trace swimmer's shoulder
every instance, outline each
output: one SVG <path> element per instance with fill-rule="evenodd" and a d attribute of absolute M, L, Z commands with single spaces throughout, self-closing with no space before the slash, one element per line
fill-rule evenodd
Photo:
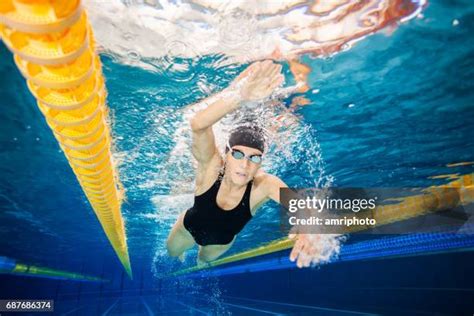
<path fill-rule="evenodd" d="M 260 207 L 262 205 L 269 200 L 272 200 L 278 203 L 280 203 L 279 195 L 281 187 L 287 187 L 285 183 L 278 177 L 267 173 L 262 170 L 260 170 L 254 178 L 252 188 L 251 201 L 251 205 L 252 215 L 254 215 Z"/>
<path fill-rule="evenodd" d="M 195 185 L 196 183 L 195 194 L 198 195 L 208 190 L 213 184 L 216 180 L 223 167 L 223 160 L 220 154 L 214 156 L 208 164 L 204 165 L 198 165 L 196 172 Z"/>
<path fill-rule="evenodd" d="M 283 183 L 281 179 L 277 176 L 273 175 L 262 170 L 259 170 L 256 175 L 255 174 L 254 181 L 255 185 L 260 185 L 271 184 L 276 182 L 281 183 L 279 182 Z"/>
<path fill-rule="evenodd" d="M 271 174 L 269 174 L 262 170 L 259 170 L 255 176 L 254 177 L 253 181 L 253 185 L 256 189 L 258 188 L 262 188 L 262 185 L 264 185 L 270 175 Z"/>
<path fill-rule="evenodd" d="M 274 175 L 267 173 L 263 171 L 259 171 L 255 177 L 254 176 L 254 181 L 255 191 L 258 192 L 259 197 L 263 199 L 271 199 L 279 203 L 279 196 L 280 188 L 284 188 L 288 186 L 278 177 Z"/>
<path fill-rule="evenodd" d="M 260 191 L 260 190 L 268 193 L 273 190 L 278 189 L 282 187 L 287 187 L 285 183 L 278 177 L 260 170 L 256 175 L 254 178 L 254 185 L 255 189 Z"/>

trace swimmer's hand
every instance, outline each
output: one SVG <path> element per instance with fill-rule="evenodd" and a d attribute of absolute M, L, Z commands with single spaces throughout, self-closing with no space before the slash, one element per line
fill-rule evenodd
<path fill-rule="evenodd" d="M 321 254 L 322 248 L 320 244 L 321 236 L 316 234 L 290 234 L 289 237 L 291 239 L 296 239 L 295 243 L 292 250 L 290 254 L 290 261 L 296 261 L 299 268 L 306 267 L 310 267 L 312 263 L 316 263 Z"/>
<path fill-rule="evenodd" d="M 255 62 L 248 67 L 233 81 L 229 88 L 231 91 L 235 91 L 240 97 L 241 101 L 245 102 L 250 101 L 255 101 L 264 99 L 270 96 L 275 89 L 283 83 L 284 77 L 281 73 L 282 66 L 269 60 L 260 62 Z"/>

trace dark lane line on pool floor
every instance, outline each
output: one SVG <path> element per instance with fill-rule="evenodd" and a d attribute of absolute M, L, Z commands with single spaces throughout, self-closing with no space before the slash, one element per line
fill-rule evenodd
<path fill-rule="evenodd" d="M 292 307 L 296 307 L 306 309 L 310 309 L 322 311 L 326 311 L 341 313 L 353 314 L 362 315 L 378 315 L 376 314 L 363 312 L 346 310 L 338 309 L 327 308 L 315 306 L 298 304 L 286 303 L 272 301 L 253 299 L 223 295 L 223 297 L 234 299 L 247 301 L 251 301 L 259 303 L 275 305 L 279 305 Z"/>
<path fill-rule="evenodd" d="M 256 308 L 250 307 L 245 305 L 228 303 L 221 301 L 223 302 L 219 302 L 223 305 L 230 306 L 236 308 L 242 309 L 255 311 L 261 313 L 275 315 L 286 315 L 286 314 L 279 312 L 278 312 Z M 193 296 L 193 299 L 208 301 L 206 299 Z"/>

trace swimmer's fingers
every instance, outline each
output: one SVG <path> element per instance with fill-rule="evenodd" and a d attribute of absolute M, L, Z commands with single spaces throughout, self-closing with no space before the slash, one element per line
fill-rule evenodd
<path fill-rule="evenodd" d="M 304 239 L 302 248 L 298 256 L 297 265 L 299 268 L 308 267 L 310 266 L 312 259 L 311 254 L 310 256 L 312 246 L 307 239 Z"/>
<path fill-rule="evenodd" d="M 314 246 L 310 239 L 307 239 L 303 251 L 302 266 L 305 267 L 309 267 L 311 264 L 312 260 L 314 256 L 317 251 Z"/>
<path fill-rule="evenodd" d="M 318 264 L 321 260 L 322 257 L 323 247 L 321 235 L 313 235 L 312 248 L 310 253 L 310 257 L 311 259 L 310 264 L 314 264 L 314 265 Z"/>
<path fill-rule="evenodd" d="M 254 62 L 254 63 L 247 67 L 247 68 L 245 71 L 249 70 L 248 71 L 247 75 L 255 77 L 253 76 L 255 76 L 259 74 L 264 68 L 265 70 L 265 64 L 264 66 L 263 62 Z"/>
<path fill-rule="evenodd" d="M 237 81 L 240 93 L 243 100 L 257 100 L 267 98 L 273 91 L 277 85 L 281 83 L 283 79 L 277 74 L 281 71 L 281 66 L 272 62 L 271 60 L 267 60 L 249 66 L 252 70 L 249 71 L 248 76 L 245 80 Z"/>
<path fill-rule="evenodd" d="M 277 64 L 271 62 L 268 66 L 263 72 L 262 70 L 262 77 L 265 78 L 269 79 L 271 82 L 280 72 L 281 74 L 281 65 Z"/>
<path fill-rule="evenodd" d="M 265 78 L 262 84 L 265 84 L 267 91 L 268 94 L 271 94 L 277 87 L 281 86 L 284 81 L 284 79 L 283 75 L 279 74 L 281 75 L 277 75 L 274 77 L 269 77 Z"/>
<path fill-rule="evenodd" d="M 309 267 L 311 263 L 312 259 L 313 258 L 309 255 L 305 253 L 304 252 L 301 256 L 300 254 L 301 260 L 301 261 L 300 265 L 297 265 L 301 268 L 302 267 Z"/>
<path fill-rule="evenodd" d="M 307 245 L 308 239 L 307 241 L 306 235 L 302 234 L 296 234 L 297 238 L 294 246 L 291 253 L 290 254 L 290 261 L 294 262 L 296 260 L 296 264 L 299 268 L 303 267 L 306 261 L 306 257 L 305 252 Z"/>
<path fill-rule="evenodd" d="M 248 67 L 247 69 L 250 69 L 250 71 L 252 75 L 253 78 L 259 77 L 267 70 L 269 65 L 265 62 L 267 61 L 258 61 L 260 62 L 255 62 Z"/>
<path fill-rule="evenodd" d="M 265 60 L 261 62 L 261 73 L 264 74 L 264 73 L 268 74 L 268 72 L 272 70 L 272 69 L 275 64 L 270 60 Z"/>
<path fill-rule="evenodd" d="M 304 267 L 306 262 L 307 256 L 305 253 L 305 249 L 306 245 L 304 243 L 302 247 L 302 248 L 298 256 L 297 263 L 297 267 L 300 268 Z"/>
<path fill-rule="evenodd" d="M 299 238 L 296 241 L 290 254 L 290 261 L 294 262 L 297 258 L 300 253 L 303 246 L 304 245 Z"/>
<path fill-rule="evenodd" d="M 253 63 L 249 66 L 241 73 L 239 75 L 236 79 L 237 82 L 242 79 L 247 77 L 252 80 L 261 80 L 262 78 L 266 78 L 271 77 L 272 73 L 277 73 L 281 71 L 281 65 L 275 64 L 270 60 L 266 60 L 264 61 L 258 61 Z"/>
<path fill-rule="evenodd" d="M 256 79 L 260 81 L 264 79 L 271 79 L 271 76 L 273 72 L 274 72 L 277 65 L 278 64 L 274 64 L 271 60 L 266 60 L 261 63 L 261 67 Z"/>
<path fill-rule="evenodd" d="M 278 64 L 274 64 L 270 73 L 269 76 L 272 80 L 278 77 L 279 74 L 281 74 L 282 66 Z"/>
<path fill-rule="evenodd" d="M 237 82 L 245 78 L 250 77 L 259 72 L 261 67 L 261 62 L 254 62 L 249 66 L 242 72 L 236 77 L 235 81 Z"/>
<path fill-rule="evenodd" d="M 307 266 L 309 266 L 312 264 L 317 264 L 319 261 L 321 250 L 321 249 L 320 245 L 312 245 L 311 249 L 308 252 L 308 259 Z"/>
<path fill-rule="evenodd" d="M 279 74 L 279 70 L 278 67 L 275 67 L 268 77 L 266 78 L 268 83 L 268 87 L 271 89 L 275 89 L 282 81 L 281 80 L 281 74 Z"/>
<path fill-rule="evenodd" d="M 284 81 L 284 77 L 281 73 L 280 75 L 276 76 L 272 81 L 270 85 L 271 88 L 274 89 L 282 85 Z"/>
<path fill-rule="evenodd" d="M 312 263 L 317 263 L 319 260 L 319 256 L 321 249 L 319 243 L 314 242 L 319 239 L 319 236 L 315 239 L 313 235 L 299 234 L 290 234 L 291 239 L 297 236 L 297 240 L 290 255 L 290 261 L 297 261 L 296 263 L 299 268 L 306 267 L 310 267 Z"/>

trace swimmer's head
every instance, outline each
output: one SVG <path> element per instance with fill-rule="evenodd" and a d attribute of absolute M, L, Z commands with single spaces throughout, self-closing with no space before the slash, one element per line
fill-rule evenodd
<path fill-rule="evenodd" d="M 263 130 L 255 126 L 240 126 L 232 131 L 226 149 L 226 173 L 235 184 L 244 185 L 251 181 L 255 176 L 261 166 L 262 158 L 265 148 L 265 138 Z"/>
<path fill-rule="evenodd" d="M 264 130 L 257 126 L 253 125 L 244 125 L 238 127 L 231 131 L 228 142 L 228 145 L 226 149 L 226 152 L 231 148 L 237 145 L 257 149 L 263 154 L 265 150 L 265 135 Z"/>

